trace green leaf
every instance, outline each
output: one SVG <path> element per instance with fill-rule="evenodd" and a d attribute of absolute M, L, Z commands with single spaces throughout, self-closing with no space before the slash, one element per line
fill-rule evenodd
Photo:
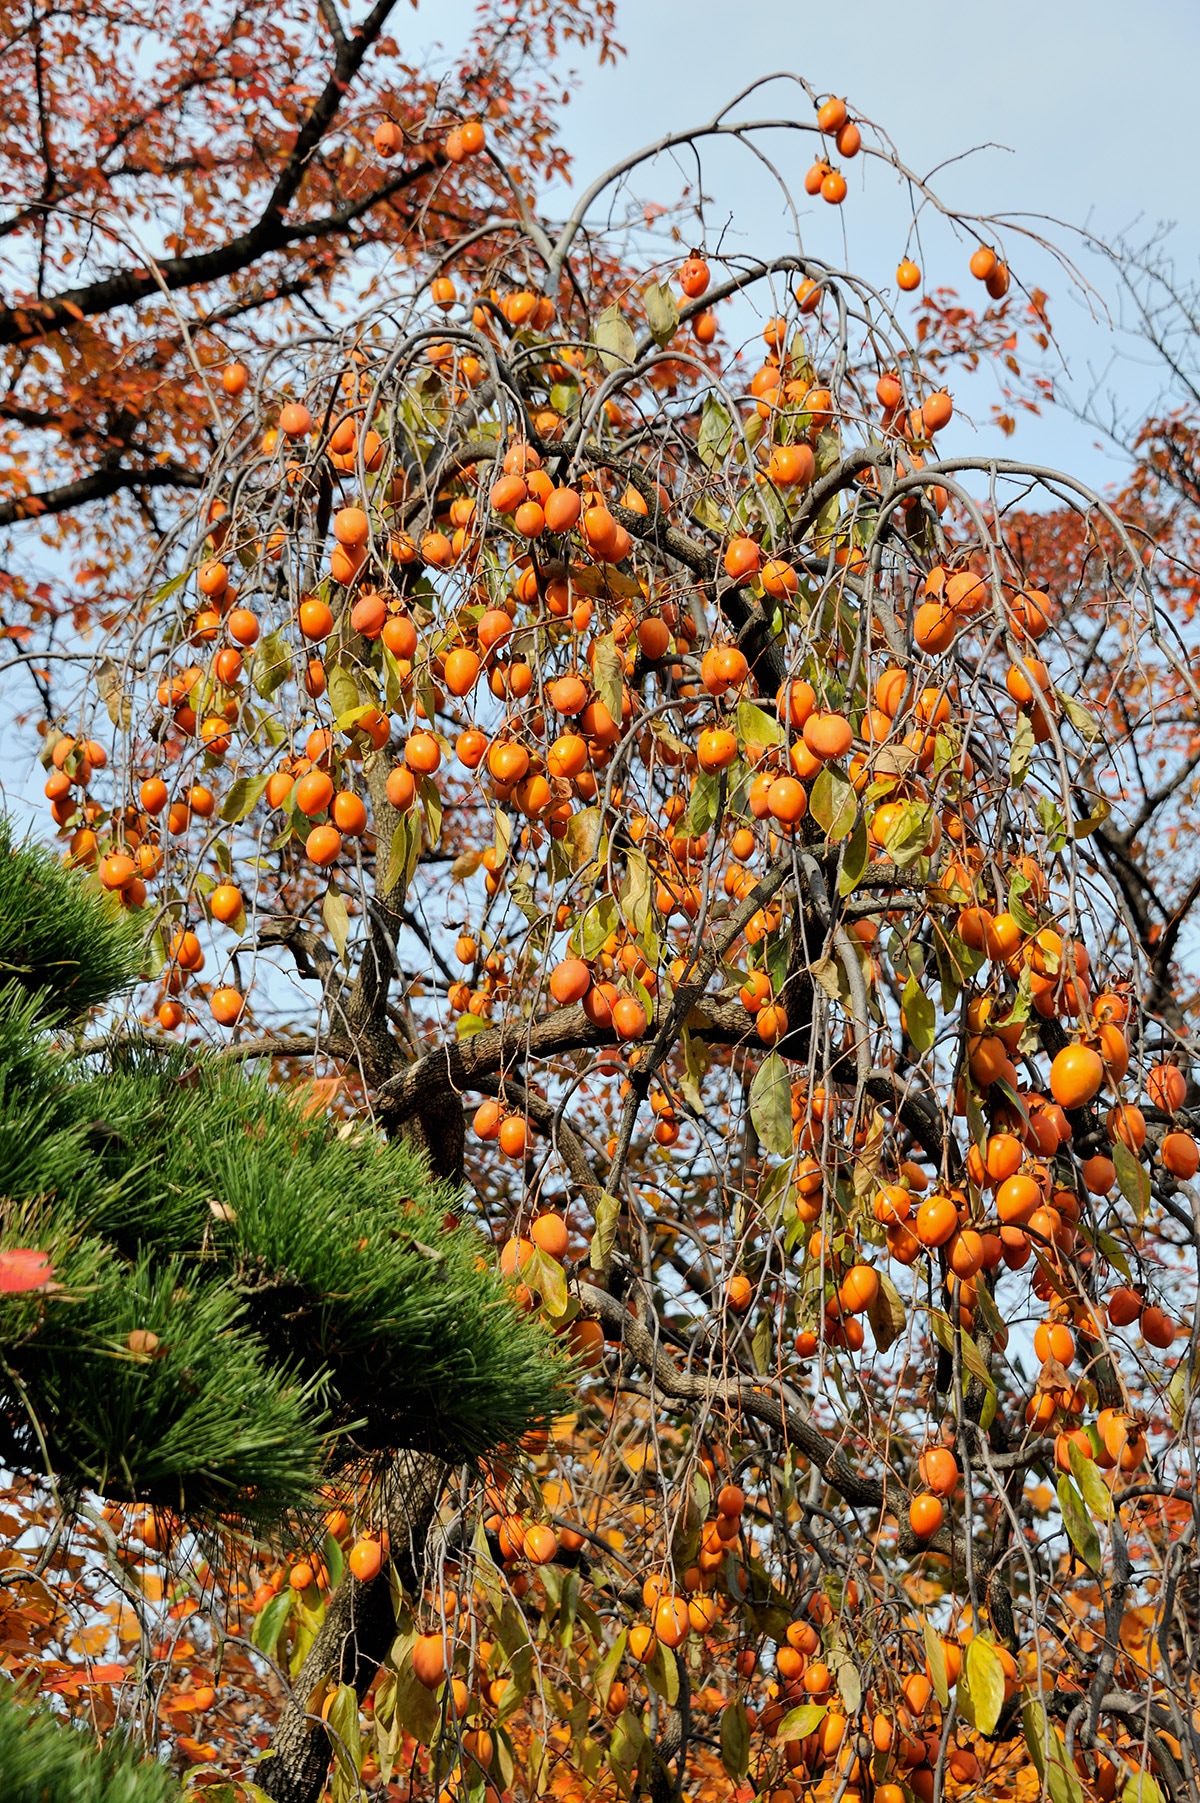
<path fill-rule="evenodd" d="M 720 1754 L 723 1767 L 731 1781 L 738 1783 L 746 1776 L 749 1766 L 750 1732 L 744 1701 L 739 1697 L 732 1703 L 726 1706 L 721 1718 L 720 1733 Z"/>
<path fill-rule="evenodd" d="M 875 1297 L 868 1310 L 868 1318 L 878 1349 L 885 1353 L 904 1331 L 906 1322 L 904 1303 L 893 1281 L 887 1273 L 880 1271 L 879 1276 L 879 1287 Z"/>
<path fill-rule="evenodd" d="M 252 1643 L 268 1658 L 276 1658 L 281 1637 L 290 1618 L 296 1594 L 289 1588 L 280 1591 L 260 1612 L 256 1618 L 250 1636 Z"/>
<path fill-rule="evenodd" d="M 631 1707 L 626 1707 L 615 1724 L 610 1737 L 607 1755 L 610 1766 L 618 1773 L 628 1773 L 636 1763 L 646 1742 L 646 1735 L 639 1716 Z"/>
<path fill-rule="evenodd" d="M 711 496 L 704 493 L 697 497 L 690 507 L 690 517 L 698 524 L 718 535 L 723 535 L 727 525 L 725 517 Z"/>
<path fill-rule="evenodd" d="M 779 1723 L 775 1736 L 778 1741 L 803 1740 L 818 1727 L 827 1713 L 827 1705 L 820 1703 L 806 1703 L 798 1706 L 789 1711 Z"/>
<path fill-rule="evenodd" d="M 261 639 L 253 655 L 251 675 L 254 690 L 262 699 L 270 699 L 289 677 L 292 671 L 292 657 L 290 648 L 280 632 L 276 630 Z"/>
<path fill-rule="evenodd" d="M 227 824 L 235 824 L 245 819 L 253 810 L 264 793 L 270 780 L 270 773 L 248 777 L 238 777 L 231 785 L 220 808 L 220 819 Z"/>
<path fill-rule="evenodd" d="M 441 1722 L 441 1713 L 435 1694 L 417 1679 L 412 1666 L 412 1642 L 416 1640 L 413 1634 L 405 1654 L 396 1662 L 395 1679 L 395 1704 L 396 1720 L 423 1745 L 430 1745 L 437 1735 Z"/>
<path fill-rule="evenodd" d="M 788 1155 L 792 1146 L 791 1087 L 786 1064 L 778 1053 L 772 1051 L 758 1068 L 751 1085 L 749 1100 L 751 1119 L 760 1141 L 767 1150 L 779 1156 Z"/>
<path fill-rule="evenodd" d="M 431 776 L 423 775 L 420 780 L 418 789 L 425 826 L 425 835 L 429 847 L 436 847 L 440 840 L 443 815 L 443 804 L 441 794 L 437 784 Z"/>
<path fill-rule="evenodd" d="M 643 297 L 649 330 L 656 344 L 662 349 L 669 342 L 678 328 L 680 316 L 677 302 L 672 290 L 653 281 L 643 292 Z"/>
<path fill-rule="evenodd" d="M 1015 787 L 1023 786 L 1035 746 L 1034 732 L 1031 717 L 1024 713 L 1019 713 L 1010 752 L 1009 769 L 1010 783 Z"/>
<path fill-rule="evenodd" d="M 1140 1771 L 1132 1774 L 1127 1781 L 1121 1795 L 1121 1803 L 1163 1803 L 1162 1792 L 1155 1779 L 1148 1772 Z"/>
<path fill-rule="evenodd" d="M 601 809 L 597 806 L 593 806 L 573 814 L 567 825 L 566 843 L 572 872 L 577 873 L 594 861 L 601 836 Z"/>
<path fill-rule="evenodd" d="M 489 1030 L 492 1024 L 489 1020 L 481 1016 L 468 1012 L 458 1017 L 455 1029 L 458 1040 L 466 1040 L 482 1032 Z"/>
<path fill-rule="evenodd" d="M 1058 688 L 1055 692 L 1071 725 L 1077 730 L 1085 741 L 1090 743 L 1101 736 L 1103 727 L 1092 712 L 1076 699 Z"/>
<path fill-rule="evenodd" d="M 813 782 L 808 811 L 825 832 L 830 841 L 835 843 L 845 838 L 852 832 L 858 813 L 857 795 L 847 777 L 833 766 L 825 764 Z"/>
<path fill-rule="evenodd" d="M 948 1679 L 944 1651 L 941 1640 L 926 1617 L 922 1624 L 928 1671 L 938 1700 L 943 1708 L 948 1707 L 949 1699 Z"/>
<path fill-rule="evenodd" d="M 1074 822 L 1072 826 L 1072 838 L 1081 842 L 1098 829 L 1109 817 L 1112 811 L 1111 804 L 1103 798 L 1099 798 L 1096 802 L 1092 813 L 1084 819 Z"/>
<path fill-rule="evenodd" d="M 614 722 L 620 725 L 622 714 L 622 693 L 624 670 L 624 659 L 614 640 L 612 633 L 602 635 L 596 640 L 593 667 L 593 678 L 597 695 L 607 708 Z"/>
<path fill-rule="evenodd" d="M 597 320 L 593 332 L 593 341 L 599 350 L 603 365 L 610 374 L 633 364 L 636 356 L 636 342 L 633 332 L 615 304 L 605 308 Z"/>
<path fill-rule="evenodd" d="M 1064 1474 L 1057 1481 L 1057 1493 L 1063 1521 L 1071 1541 L 1083 1562 L 1095 1573 L 1100 1570 L 1100 1548 L 1097 1532 L 1086 1510 L 1081 1496 L 1071 1478 Z"/>
<path fill-rule="evenodd" d="M 925 853 L 932 829 L 932 816 L 928 806 L 910 800 L 902 804 L 885 837 L 884 849 L 888 857 L 901 869 L 910 865 Z"/>
<path fill-rule="evenodd" d="M 710 1063 L 707 1045 L 690 1032 L 685 1024 L 680 1030 L 684 1054 L 684 1070 L 679 1079 L 680 1088 L 685 1100 L 699 1115 L 704 1113 L 704 1105 L 699 1085 L 709 1068 Z"/>
<path fill-rule="evenodd" d="M 679 1694 L 679 1671 L 676 1656 L 659 1641 L 652 1657 L 642 1668 L 647 1683 L 672 1708 L 676 1702 Z"/>
<path fill-rule="evenodd" d="M 994 1396 L 996 1392 L 995 1381 L 985 1359 L 972 1335 L 965 1328 L 960 1330 L 961 1351 L 963 1363 L 968 1372 L 987 1388 Z"/>
<path fill-rule="evenodd" d="M 482 1514 L 477 1517 L 472 1539 L 472 1576 L 482 1591 L 489 1607 L 495 1616 L 500 1616 L 507 1595 L 504 1582 L 490 1551 Z M 416 1640 L 416 1630 L 405 1644 L 410 1647 Z M 396 1663 L 389 1655 L 389 1663 Z"/>
<path fill-rule="evenodd" d="M 751 1342 L 752 1361 L 759 1375 L 766 1375 L 770 1368 L 770 1358 L 773 1339 L 773 1325 L 770 1315 L 764 1314 L 757 1323 Z"/>
<path fill-rule="evenodd" d="M 697 454 L 708 469 L 715 468 L 726 460 L 733 442 L 734 430 L 732 419 L 721 401 L 711 392 L 706 395 L 703 403 L 697 441 Z M 723 522 L 716 530 L 723 529 Z"/>
<path fill-rule="evenodd" d="M 1107 1233 L 1099 1232 L 1096 1236 L 1095 1242 L 1097 1249 L 1101 1251 L 1107 1260 L 1125 1279 L 1127 1283 L 1133 1281 L 1130 1265 L 1120 1242 Z"/>
<path fill-rule="evenodd" d="M 333 663 L 327 667 L 327 686 L 329 702 L 336 720 L 363 705 L 363 700 L 351 672 L 343 664 Z"/>
<path fill-rule="evenodd" d="M 1053 1803 L 1083 1803 L 1083 1792 L 1072 1762 L 1068 1761 L 1062 1736 L 1053 1725 L 1048 1729 L 1042 1704 L 1031 1696 L 1022 1707 L 1022 1727 L 1025 1740 L 1039 1777 L 1047 1787 Z"/>
<path fill-rule="evenodd" d="M 297 1677 L 324 1621 L 325 1615 L 325 1605 L 322 1600 L 315 1609 L 308 1609 L 301 1597 L 297 1596 L 295 1607 L 296 1629 L 291 1648 L 288 1669 L 293 1680 Z"/>
<path fill-rule="evenodd" d="M 391 899 L 402 897 L 419 857 L 420 847 L 420 829 L 412 813 L 403 814 L 393 832 L 383 889 L 383 893 Z"/>
<path fill-rule="evenodd" d="M 1150 1174 L 1124 1142 L 1118 1139 L 1113 1142 L 1112 1153 L 1118 1186 L 1122 1195 L 1134 1209 L 1137 1220 L 1141 1222 L 1144 1218 L 1151 1196 Z"/>
<path fill-rule="evenodd" d="M 837 1665 L 836 1675 L 839 1693 L 849 1716 L 856 1716 L 862 1704 L 862 1686 L 858 1669 L 848 1656 L 843 1656 Z"/>
<path fill-rule="evenodd" d="M 615 898 L 607 895 L 602 897 L 585 913 L 578 928 L 581 955 L 585 959 L 591 959 L 598 954 L 611 934 L 616 930 L 618 922 L 617 904 Z"/>
<path fill-rule="evenodd" d="M 625 877 L 618 896 L 621 915 L 632 931 L 640 937 L 645 933 L 651 921 L 653 884 L 647 858 L 639 849 L 629 849 L 625 855 Z"/>
<path fill-rule="evenodd" d="M 1025 906 L 1022 898 L 1029 888 L 1029 878 L 1023 874 L 1019 873 L 1010 880 L 1008 895 L 1008 909 L 1024 933 L 1031 934 L 1036 933 L 1040 924 L 1037 919 Z M 1047 975 L 1058 974 L 1053 970 L 1048 970 Z"/>
<path fill-rule="evenodd" d="M 331 880 L 322 899 L 322 918 L 335 944 L 340 959 L 346 970 L 350 968 L 347 956 L 347 945 L 349 934 L 349 914 L 345 899 Z"/>
<path fill-rule="evenodd" d="M 688 836 L 697 837 L 708 831 L 717 816 L 720 792 L 720 775 L 716 773 L 701 772 L 697 775 L 682 824 L 682 829 Z"/>
<path fill-rule="evenodd" d="M 358 1700 L 354 1687 L 344 1683 L 338 1686 L 326 1713 L 326 1718 L 332 1731 L 329 1738 L 333 1748 L 335 1767 L 332 1789 L 333 1803 L 349 1803 L 349 1799 L 359 1793 L 358 1774 L 362 1755 Z"/>
<path fill-rule="evenodd" d="M 1187 1367 L 1183 1361 L 1179 1363 L 1169 1385 L 1167 1394 L 1172 1423 L 1176 1433 L 1180 1433 L 1187 1411 L 1188 1379 Z"/>
<path fill-rule="evenodd" d="M 843 853 L 838 882 L 838 894 L 844 897 L 853 892 L 865 873 L 869 858 L 869 840 L 865 814 L 859 813 L 854 829 Z"/>
<path fill-rule="evenodd" d="M 338 715 L 334 723 L 337 730 L 343 732 L 350 732 L 365 719 L 375 714 L 378 710 L 376 704 L 357 701 L 345 711 Z"/>
<path fill-rule="evenodd" d="M 616 1637 L 609 1651 L 596 1669 L 592 1682 L 592 1687 L 602 1709 L 607 1707 L 609 1694 L 624 1656 L 628 1638 L 628 1630 L 623 1627 Z"/>
<path fill-rule="evenodd" d="M 902 994 L 902 1005 L 909 1039 L 918 1053 L 923 1054 L 932 1048 L 936 1034 L 936 1011 L 933 1003 L 924 993 L 913 977 L 909 977 Z"/>
<path fill-rule="evenodd" d="M 1075 1482 L 1089 1511 L 1094 1518 L 1104 1520 L 1111 1518 L 1113 1507 L 1112 1495 L 1104 1481 L 1097 1465 L 1093 1459 L 1088 1458 L 1072 1438 L 1068 1443 L 1068 1459 Z"/>
<path fill-rule="evenodd" d="M 341 1581 L 345 1568 L 345 1557 L 340 1543 L 331 1533 L 327 1533 L 322 1544 L 322 1555 L 329 1574 L 329 1586 L 332 1591 Z"/>
<path fill-rule="evenodd" d="M 399 711 L 404 688 L 404 679 L 397 658 L 381 641 L 382 661 L 383 665 L 385 705 L 389 713 Z"/>
<path fill-rule="evenodd" d="M 175 593 L 185 584 L 192 572 L 188 570 L 184 570 L 168 580 L 154 593 L 153 600 L 155 604 L 160 603 Z"/>
<path fill-rule="evenodd" d="M 968 1684 L 975 1727 L 985 1735 L 993 1734 L 1003 1706 L 1005 1687 L 1004 1671 L 994 1644 L 984 1635 L 976 1634 L 968 1644 L 963 1669 Z"/>
<path fill-rule="evenodd" d="M 559 1319 L 567 1312 L 568 1296 L 565 1271 L 562 1265 L 539 1247 L 535 1247 L 533 1255 L 528 1264 L 526 1280 L 531 1288 L 540 1293 L 544 1307 L 552 1319 Z"/>
<path fill-rule="evenodd" d="M 752 702 L 744 699 L 738 702 L 736 713 L 736 730 L 738 738 L 746 745 L 767 746 L 783 745 L 786 737 L 781 723 Z"/>
<path fill-rule="evenodd" d="M 595 1223 L 590 1243 L 589 1262 L 593 1269 L 602 1269 L 610 1257 L 615 1240 L 621 1211 L 621 1204 L 618 1198 L 606 1191 L 602 1191 L 596 1205 L 595 1214 Z"/>

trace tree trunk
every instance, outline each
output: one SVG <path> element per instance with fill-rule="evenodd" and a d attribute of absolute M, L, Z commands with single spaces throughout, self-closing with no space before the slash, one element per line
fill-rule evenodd
<path fill-rule="evenodd" d="M 365 1584 L 348 1573 L 330 1601 L 327 1615 L 284 1707 L 270 1753 L 260 1768 L 256 1781 L 275 1803 L 317 1803 L 328 1777 L 332 1749 L 318 1710 L 329 1685 L 352 1684 L 361 1700 L 385 1658 L 396 1630 L 390 1577 L 386 1570 Z M 415 1591 L 424 1558 L 425 1546 L 449 1469 L 434 1455 L 401 1452 L 386 1480 L 386 1511 L 392 1560 L 405 1592 Z"/>

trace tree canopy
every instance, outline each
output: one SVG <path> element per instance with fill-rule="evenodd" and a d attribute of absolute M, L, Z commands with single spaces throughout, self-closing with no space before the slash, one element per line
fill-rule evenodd
<path fill-rule="evenodd" d="M 44 734 L 48 802 L 68 860 L 144 927 L 148 980 L 102 1032 L 116 1119 L 144 1058 L 169 1082 L 202 1071 L 168 1113 L 212 1108 L 234 1130 L 163 1145 L 174 1198 L 161 1214 L 119 1202 L 152 1256 L 275 1269 L 282 1221 L 292 1283 L 337 1311 L 247 1292 L 248 1329 L 327 1379 L 323 1406 L 357 1451 L 395 1455 L 383 1476 L 327 1452 L 327 1537 L 214 1580 L 164 1553 L 188 1601 L 188 1677 L 146 1635 L 129 1690 L 177 1699 L 180 1756 L 288 1803 L 375 1786 L 395 1797 L 770 1797 L 774 1803 L 902 1803 L 962 1794 L 1179 1800 L 1195 1792 L 1195 1174 L 1190 816 L 1200 733 L 1178 550 L 1144 490 L 1140 510 L 1015 456 L 943 452 L 956 360 L 1005 347 L 1018 319 L 1045 333 L 1045 296 L 1013 300 L 1027 228 L 950 213 L 873 124 L 798 81 L 774 114 L 753 96 L 609 170 L 556 222 L 532 208 L 406 270 L 386 299 L 226 367 L 221 438 L 72 700 Z M 757 258 L 625 228 L 614 198 L 658 157 L 725 137 L 758 152 L 772 133 L 814 206 L 843 206 L 855 158 L 951 221 L 984 313 L 902 301 L 928 284 L 909 253 L 886 285 L 787 244 Z M 386 1355 L 380 1288 L 342 1304 L 366 1257 L 365 1286 L 457 1279 L 455 1333 L 428 1339 L 432 1384 L 418 1392 Z M 376 1173 L 418 1196 L 426 1166 L 433 1215 L 465 1177 L 461 1218 L 375 1248 L 368 1225 Z M 394 1590 L 362 1604 L 342 1560 L 374 1495 L 388 1515 Z M 482 1431 L 435 1445 L 420 1427 L 476 1405 L 475 1347 L 497 1373 Z M 547 1393 L 546 1329 L 576 1355 L 570 1407 Z M 135 1506 L 120 1521 L 141 1565 L 160 1532 Z M 230 1653 L 227 1622 L 251 1616 L 254 1652 Z M 758 338 L 737 350 L 725 327 L 756 310 Z M 268 1704 L 256 1655 L 291 1684 Z M 397 1300 L 385 1332 L 415 1331 Z"/>

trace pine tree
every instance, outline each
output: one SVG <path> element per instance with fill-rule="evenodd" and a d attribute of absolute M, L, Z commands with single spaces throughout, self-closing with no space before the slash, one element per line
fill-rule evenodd
<path fill-rule="evenodd" d="M 54 1718 L 45 1708 L 29 1708 L 7 1682 L 0 1685 L 0 1765 L 5 1803 L 124 1803 L 176 1803 L 180 1789 L 169 1772 L 147 1760 L 137 1747 L 113 1734 L 100 1743 L 79 1727 Z"/>
<path fill-rule="evenodd" d="M 309 1092 L 282 1092 L 236 1065 L 186 1049 L 166 1055 L 136 1042 L 96 1055 L 81 1038 L 86 1015 L 136 977 L 142 944 L 129 916 L 96 886 L 0 828 L 0 1461 L 18 1473 L 53 1476 L 66 1506 L 85 1493 L 154 1505 L 174 1528 L 213 1533 L 244 1525 L 266 1533 L 316 1507 L 320 1486 L 350 1468 L 375 1474 L 384 1503 L 420 1539 L 410 1504 L 428 1521 L 448 1468 L 515 1441 L 565 1400 L 566 1370 L 536 1318 L 519 1315 L 450 1187 L 430 1180 L 419 1152 L 364 1125 L 347 1133 L 305 1106 Z M 306 1759 L 327 1759 L 324 1737 L 307 1730 Z M 353 1658 L 379 1663 L 359 1633 Z M 382 1601 L 384 1648 L 390 1627 L 391 1592 Z M 338 1640 L 334 1609 L 325 1645 Z"/>

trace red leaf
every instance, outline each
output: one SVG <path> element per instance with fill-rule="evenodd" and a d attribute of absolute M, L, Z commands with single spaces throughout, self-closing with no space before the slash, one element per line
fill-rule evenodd
<path fill-rule="evenodd" d="M 52 1279 L 54 1269 L 46 1253 L 33 1249 L 17 1249 L 0 1252 L 0 1293 L 15 1293 L 43 1289 Z"/>

